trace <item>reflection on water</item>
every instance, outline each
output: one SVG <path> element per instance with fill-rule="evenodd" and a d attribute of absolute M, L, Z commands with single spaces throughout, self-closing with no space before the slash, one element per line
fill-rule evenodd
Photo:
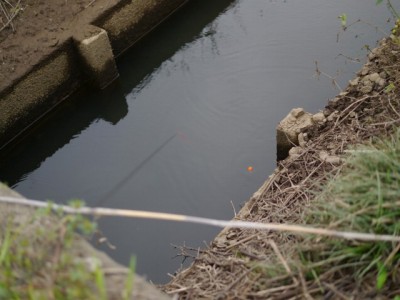
<path fill-rule="evenodd" d="M 390 25 L 384 22 L 389 15 L 384 6 L 375 7 L 374 1 L 341 0 L 235 1 L 191 0 L 188 5 L 150 36 L 144 39 L 118 62 L 121 78 L 104 92 L 85 91 L 48 118 L 47 122 L 4 158 L 1 164 L 1 178 L 27 197 L 65 202 L 72 197 L 84 198 L 89 205 L 97 205 L 178 213 L 230 220 L 233 215 L 232 203 L 237 210 L 262 183 L 273 170 L 275 157 L 275 125 L 294 107 L 303 107 L 312 112 L 322 109 L 327 99 L 337 94 L 326 77 L 318 81 L 313 77 L 316 60 L 323 71 L 333 75 L 340 70 L 338 82 L 342 87 L 360 66 L 337 54 L 355 57 L 364 55 L 362 49 L 365 44 L 373 45 L 382 35 L 359 23 L 340 35 L 340 43 L 335 42 L 341 25 L 337 17 L 345 11 L 350 21 L 362 18 L 387 30 Z M 197 225 L 185 225 L 156 221 L 105 218 L 99 221 L 101 229 L 118 250 L 103 249 L 125 265 L 133 252 L 138 258 L 138 273 L 147 275 L 154 282 L 164 282 L 180 265 L 180 259 L 172 260 L 176 253 L 171 244 L 199 247 L 214 236 L 219 230 Z"/>
<path fill-rule="evenodd" d="M 112 199 L 113 196 L 139 172 L 142 168 L 146 166 L 146 164 L 165 147 L 178 135 L 176 134 L 175 134 L 170 137 L 164 142 L 138 165 L 126 176 L 123 177 L 122 180 L 118 181 L 115 186 L 96 202 L 97 207 L 98 206 L 102 206 L 107 199 Z"/>

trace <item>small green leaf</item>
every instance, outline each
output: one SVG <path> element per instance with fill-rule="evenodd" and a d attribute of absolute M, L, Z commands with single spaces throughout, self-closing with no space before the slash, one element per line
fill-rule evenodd
<path fill-rule="evenodd" d="M 346 14 L 342 14 L 339 16 L 338 17 L 341 21 L 341 23 L 342 27 L 346 27 L 347 21 L 347 16 Z"/>
<path fill-rule="evenodd" d="M 79 199 L 73 199 L 68 202 L 69 206 L 72 206 L 70 207 L 78 209 L 84 206 L 85 205 L 84 201 L 83 201 Z"/>
<path fill-rule="evenodd" d="M 94 273 L 95 275 L 95 279 L 96 285 L 100 294 L 100 299 L 103 300 L 107 300 L 107 293 L 105 283 L 104 275 L 103 271 L 99 265 L 97 265 Z"/>
<path fill-rule="evenodd" d="M 391 84 L 387 85 L 384 91 L 386 92 L 384 93 L 388 93 L 395 89 L 395 85 L 393 83 L 389 83 Z"/>
<path fill-rule="evenodd" d="M 0 299 L 6 299 L 12 296 L 10 294 L 9 291 L 9 287 L 7 287 L 2 283 L 0 283 Z"/>
<path fill-rule="evenodd" d="M 377 277 L 377 281 L 376 285 L 378 290 L 380 290 L 384 287 L 387 280 L 388 275 L 387 272 L 386 267 L 382 264 L 380 264 L 379 269 L 378 275 Z"/>
<path fill-rule="evenodd" d="M 5 261 L 7 255 L 8 255 L 11 243 L 11 230 L 8 225 L 5 236 L 1 244 L 0 245 L 0 267 L 3 263 L 3 261 Z"/>
<path fill-rule="evenodd" d="M 129 267 L 129 273 L 126 279 L 124 291 L 123 289 L 123 298 L 124 300 L 131 299 L 131 296 L 133 288 L 134 282 L 134 278 L 136 266 L 136 258 L 133 256 L 132 255 L 130 260 Z"/>
<path fill-rule="evenodd" d="M 384 1 L 382 0 L 376 0 L 376 5 L 378 5 L 382 3 Z"/>

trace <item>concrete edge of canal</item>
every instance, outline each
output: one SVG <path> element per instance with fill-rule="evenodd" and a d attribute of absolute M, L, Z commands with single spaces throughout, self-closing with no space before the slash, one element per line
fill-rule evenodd
<path fill-rule="evenodd" d="M 108 299 L 121 299 L 121 292 L 124 291 L 129 272 L 129 269 L 117 263 L 102 251 L 97 250 L 82 237 L 78 236 L 73 241 L 71 256 L 85 264 L 89 268 L 90 263 L 94 261 L 99 262 L 99 265 L 103 272 L 105 280 L 105 284 L 107 291 Z M 0 203 L 0 230 L 6 231 L 5 225 L 9 227 L 10 217 L 15 227 L 20 228 L 24 226 L 29 226 L 29 231 L 24 233 L 29 236 L 29 232 L 33 231 L 36 232 L 37 227 L 59 226 L 56 220 L 46 217 L 41 218 L 33 223 L 31 219 L 35 216 L 34 208 L 6 203 Z M 171 298 L 161 292 L 154 286 L 135 273 L 133 280 L 133 285 L 131 299 L 148 300 L 166 300 Z M 0 183 L 0 197 L 11 197 L 24 198 L 20 194 Z M 32 239 L 31 245 L 26 247 L 31 247 L 34 252 L 46 251 L 46 245 L 35 243 L 35 239 Z M 49 254 L 49 264 L 51 256 Z"/>
<path fill-rule="evenodd" d="M 80 87 L 87 85 L 100 89 L 105 87 L 118 77 L 118 72 L 115 62 L 116 58 L 156 27 L 188 1 L 186 0 L 149 0 L 141 1 L 119 0 L 108 1 L 104 0 L 97 0 L 95 9 L 90 10 L 86 9 L 79 13 L 73 21 L 73 27 L 69 19 L 65 32 L 58 34 L 53 44 L 46 48 L 47 54 L 42 57 L 31 66 L 25 66 L 25 71 L 23 75 L 9 82 L 0 92 L 0 150 L 15 141 L 19 136 Z M 48 33 L 39 33 L 35 36 L 37 40 L 42 34 L 44 39 Z"/>

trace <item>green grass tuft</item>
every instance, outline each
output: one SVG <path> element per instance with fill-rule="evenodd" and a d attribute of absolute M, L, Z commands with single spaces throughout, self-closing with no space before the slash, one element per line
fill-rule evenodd
<path fill-rule="evenodd" d="M 57 220 L 51 216 L 50 209 L 42 209 L 28 222 L 18 226 L 11 217 L 7 224 L 0 231 L 0 299 L 107 299 L 103 270 L 97 265 L 92 271 L 85 262 L 72 255 L 73 242 L 77 231 L 86 234 L 92 233 L 96 226 L 89 220 L 80 215 L 57 215 Z"/>
<path fill-rule="evenodd" d="M 306 213 L 306 222 L 315 226 L 345 231 L 365 232 L 379 234 L 400 235 L 400 129 L 391 138 L 384 140 L 377 140 L 367 146 L 358 147 L 348 159 L 342 174 L 337 179 L 332 181 L 310 209 Z M 400 260 L 399 244 L 385 242 L 365 242 L 340 240 L 328 238 L 318 238 L 318 249 L 312 246 L 308 246 L 307 251 L 300 247 L 300 253 L 304 266 L 309 269 L 320 278 L 329 278 L 334 282 L 342 276 L 350 274 L 357 286 L 368 282 L 372 285 L 377 293 L 395 286 L 400 287 L 400 274 L 399 270 Z M 309 245 L 316 244 L 315 237 L 305 241 Z"/>

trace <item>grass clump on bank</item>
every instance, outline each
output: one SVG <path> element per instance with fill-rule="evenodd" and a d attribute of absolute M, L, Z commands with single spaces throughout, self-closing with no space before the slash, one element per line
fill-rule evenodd
<path fill-rule="evenodd" d="M 305 213 L 306 222 L 315 226 L 338 230 L 394 235 L 400 235 L 400 130 L 397 130 L 389 139 L 376 141 L 367 146 L 357 147 L 347 160 L 341 175 L 330 183 L 325 190 Z M 389 299 L 400 299 L 400 244 L 387 242 L 368 242 L 352 241 L 323 238 L 311 238 L 305 240 L 299 247 L 299 257 L 307 283 L 307 289 L 318 288 L 322 294 L 331 293 L 338 295 L 356 296 L 357 298 L 382 296 Z"/>
<path fill-rule="evenodd" d="M 29 211 L 35 216 L 24 218 L 18 213 L 5 219 L 0 220 L 0 299 L 97 299 L 101 300 L 108 299 L 104 272 L 101 261 L 96 256 L 85 256 L 79 242 L 82 238 L 77 233 L 86 236 L 91 235 L 96 229 L 96 224 L 81 215 L 65 215 L 60 212 L 54 215 L 50 204 L 48 208 Z M 133 287 L 131 281 L 125 294 L 127 300 Z M 79 202 L 74 202 L 74 207 L 80 206 Z M 132 282 L 133 270 L 129 277 Z"/>

